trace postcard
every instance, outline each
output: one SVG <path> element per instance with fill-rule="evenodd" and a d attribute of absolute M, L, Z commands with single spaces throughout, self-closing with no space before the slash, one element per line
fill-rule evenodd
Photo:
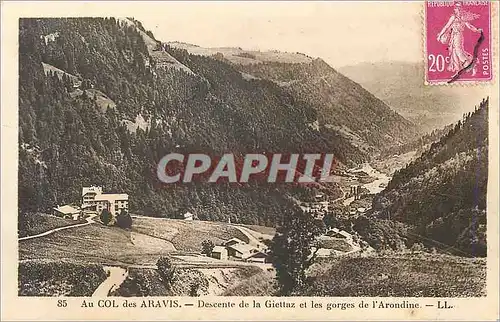
<path fill-rule="evenodd" d="M 499 320 L 499 236 L 498 205 L 499 162 L 498 3 L 493 1 L 413 1 L 230 1 L 2 2 L 1 209 L 2 321 L 139 320 L 154 321 L 208 320 L 212 321 L 343 320 Z"/>

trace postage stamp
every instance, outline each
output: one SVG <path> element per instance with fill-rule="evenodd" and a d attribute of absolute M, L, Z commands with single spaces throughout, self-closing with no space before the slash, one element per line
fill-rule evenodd
<path fill-rule="evenodd" d="M 426 80 L 430 83 L 478 82 L 490 81 L 492 77 L 491 16 L 491 1 L 426 1 L 425 17 L 426 37 L 425 41 L 426 49 Z"/>

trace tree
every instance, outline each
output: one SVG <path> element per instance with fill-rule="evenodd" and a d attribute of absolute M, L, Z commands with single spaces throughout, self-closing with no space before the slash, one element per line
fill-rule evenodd
<path fill-rule="evenodd" d="M 132 219 L 129 213 L 124 209 L 122 209 L 120 213 L 116 218 L 116 225 L 121 228 L 126 229 L 130 229 L 132 225 Z"/>
<path fill-rule="evenodd" d="M 324 230 L 324 225 L 322 221 L 316 219 L 309 213 L 303 211 L 299 208 L 296 208 L 289 218 L 285 218 L 281 227 L 279 227 L 271 245 L 271 261 L 276 270 L 278 283 L 280 288 L 279 294 L 283 296 L 287 296 L 300 289 L 306 284 L 306 270 L 313 262 L 316 257 L 317 248 L 313 254 L 311 249 L 317 236 L 319 236 Z"/>
<path fill-rule="evenodd" d="M 111 221 L 112 217 L 112 215 L 109 211 L 108 209 L 103 209 L 103 210 L 100 215 L 100 219 L 101 221 L 104 225 L 108 225 Z"/>
<path fill-rule="evenodd" d="M 157 262 L 157 269 L 160 276 L 163 281 L 165 286 L 169 289 L 170 289 L 173 282 L 175 278 L 176 273 L 176 269 L 169 257 L 160 257 Z"/>
<path fill-rule="evenodd" d="M 189 296 L 194 297 L 195 297 L 199 296 L 198 291 L 200 287 L 200 286 L 198 281 L 195 281 L 190 284 Z"/>
<path fill-rule="evenodd" d="M 210 240 L 204 240 L 202 243 L 202 254 L 204 254 L 208 256 L 211 256 L 212 251 L 215 246 L 213 242 Z"/>
<path fill-rule="evenodd" d="M 328 213 L 324 215 L 323 220 L 325 226 L 329 228 L 338 226 L 338 221 L 335 214 L 331 212 L 328 212 Z"/>

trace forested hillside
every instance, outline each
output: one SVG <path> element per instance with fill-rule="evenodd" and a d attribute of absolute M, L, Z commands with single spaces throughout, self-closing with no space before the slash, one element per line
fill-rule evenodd
<path fill-rule="evenodd" d="M 71 18 L 67 19 L 20 19 L 19 43 L 19 211 L 47 211 L 58 204 L 79 202 L 82 185 L 101 185 L 106 192 L 123 192 L 131 195 L 130 210 L 148 215 L 176 217 L 186 211 L 192 211 L 200 219 L 272 225 L 276 219 L 293 207 L 292 196 L 315 196 L 315 188 L 289 185 L 226 185 L 188 184 L 160 188 L 156 175 L 156 167 L 160 158 L 171 152 L 185 153 L 200 152 L 216 155 L 229 152 L 237 154 L 271 152 L 294 153 L 334 153 L 337 163 L 350 164 L 367 160 L 369 151 L 379 149 L 384 142 L 390 144 L 404 140 L 409 135 L 403 130 L 410 125 L 363 89 L 362 108 L 350 109 L 358 103 L 356 96 L 362 87 L 344 77 L 339 77 L 329 91 L 334 91 L 346 100 L 329 102 L 331 110 L 338 109 L 344 123 L 357 124 L 358 114 L 379 115 L 393 126 L 388 135 L 378 123 L 382 119 L 363 117 L 363 138 L 354 140 L 331 121 L 325 122 L 320 101 L 290 90 L 274 81 L 245 76 L 234 64 L 218 57 L 194 55 L 185 50 L 171 47 L 156 40 L 151 32 L 144 30 L 140 22 L 130 19 L 98 18 Z M 333 197 L 340 196 L 340 190 L 333 183 L 326 188 Z M 291 63 L 290 73 L 302 73 Z M 320 68 L 328 68 L 321 61 Z"/>
<path fill-rule="evenodd" d="M 338 152 L 346 158 L 359 163 L 366 160 L 366 156 L 385 148 L 399 145 L 406 142 L 417 134 L 417 130 L 415 126 L 392 110 L 383 102 L 356 83 L 339 73 L 320 58 L 315 59 L 299 53 L 283 53 L 275 51 L 266 52 L 254 51 L 246 51 L 239 48 L 204 48 L 182 43 L 169 43 L 172 47 L 184 49 L 191 53 L 212 57 L 229 63 L 237 69 L 241 71 L 245 78 L 259 80 L 269 80 L 278 85 L 287 93 L 298 100 L 302 100 L 310 104 L 316 112 L 317 118 L 314 126 L 330 139 L 336 141 L 339 147 Z"/>
<path fill-rule="evenodd" d="M 321 59 L 316 59 L 309 63 L 294 63 L 268 62 L 260 64 L 245 65 L 241 67 L 244 71 L 252 75 L 275 81 L 287 92 L 295 97 L 303 99 L 314 106 L 318 114 L 318 124 L 320 128 L 335 130 L 340 136 L 362 151 L 371 154 L 385 147 L 399 145 L 414 137 L 417 133 L 414 125 L 392 110 L 384 103 L 356 83 L 336 71 Z"/>
<path fill-rule="evenodd" d="M 425 244 L 449 250 L 462 255 L 482 256 L 486 255 L 486 198 L 488 175 L 488 100 L 484 100 L 475 111 L 466 115 L 438 141 L 432 144 L 429 149 L 413 162 L 395 173 L 387 188 L 375 197 L 373 203 L 374 216 L 380 219 L 396 221 L 415 228 L 411 234 L 413 239 L 421 241 Z"/>
<path fill-rule="evenodd" d="M 108 18 L 75 19 L 21 19 L 19 42 L 19 207 L 20 211 L 46 211 L 58 204 L 78 202 L 82 186 L 94 184 L 103 186 L 106 192 L 123 192 L 131 195 L 131 210 L 150 215 L 175 217 L 190 209 L 200 219 L 270 224 L 294 204 L 288 200 L 289 194 L 304 193 L 311 189 L 276 185 L 272 186 L 183 185 L 167 188 L 157 187 L 156 168 L 158 160 L 168 152 L 240 153 L 251 152 L 323 152 L 338 149 L 335 141 L 328 140 L 308 125 L 316 118 L 314 109 L 282 91 L 277 85 L 267 81 L 248 82 L 228 64 L 204 57 L 189 56 L 186 52 L 176 51 L 172 52 L 190 66 L 183 65 L 161 47 L 151 34 L 144 31 L 138 22 Z"/>

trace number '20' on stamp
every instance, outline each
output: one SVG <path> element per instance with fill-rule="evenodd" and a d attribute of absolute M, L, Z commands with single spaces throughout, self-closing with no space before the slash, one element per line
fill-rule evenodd
<path fill-rule="evenodd" d="M 426 79 L 428 83 L 478 82 L 492 80 L 491 13 L 491 5 L 489 0 L 477 1 L 470 0 L 456 1 L 449 0 L 435 1 L 426 1 L 425 10 L 426 37 L 425 41 L 426 49 Z"/>

